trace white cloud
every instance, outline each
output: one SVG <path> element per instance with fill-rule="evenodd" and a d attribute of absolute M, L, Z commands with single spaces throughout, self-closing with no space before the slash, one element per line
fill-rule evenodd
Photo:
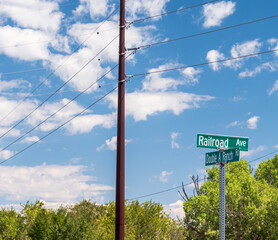
<path fill-rule="evenodd" d="M 179 218 L 177 219 L 182 219 L 184 217 L 183 202 L 184 201 L 178 200 L 177 202 L 169 204 L 170 205 L 164 205 L 164 208 L 167 213 L 169 213 L 172 218 L 176 219 Z"/>
<path fill-rule="evenodd" d="M 201 72 L 202 74 L 202 70 L 193 68 L 194 67 L 189 67 L 185 69 L 182 72 L 185 77 L 186 81 L 186 83 L 193 84 L 193 85 L 199 82 L 200 74 Z"/>
<path fill-rule="evenodd" d="M 0 148 L 0 159 L 5 160 L 6 160 L 13 156 L 14 154 L 15 153 L 9 150 L 1 150 Z"/>
<path fill-rule="evenodd" d="M 245 71 L 239 73 L 239 77 L 241 78 L 248 77 L 254 77 L 260 73 L 264 70 L 266 70 L 270 72 L 276 71 L 278 68 L 278 63 L 276 62 L 266 62 L 268 63 L 264 63 L 261 65 L 256 67 L 255 69 L 251 70 L 246 69 Z"/>
<path fill-rule="evenodd" d="M 247 126 L 248 128 L 254 130 L 252 129 L 257 129 L 257 124 L 260 118 L 259 116 L 254 116 L 250 118 L 247 120 Z"/>
<path fill-rule="evenodd" d="M 162 171 L 159 176 L 159 180 L 164 183 L 167 183 L 169 179 L 169 175 L 170 177 L 173 173 L 173 171 L 169 172 L 165 171 Z"/>
<path fill-rule="evenodd" d="M 27 84 L 27 88 L 28 87 L 32 86 L 27 82 L 29 81 L 23 81 L 25 80 L 16 79 L 18 80 L 2 81 L 0 79 L 0 90 L 1 92 L 6 91 L 7 91 L 17 88 L 22 88 L 26 87 Z"/>
<path fill-rule="evenodd" d="M 271 49 L 278 49 L 278 39 L 274 38 L 272 38 L 268 40 L 268 43 L 272 45 L 274 47 Z M 275 51 L 274 53 L 277 57 L 278 55 L 278 51 Z"/>
<path fill-rule="evenodd" d="M 80 3 L 80 4 L 74 12 L 76 16 L 78 16 L 85 13 L 90 12 L 90 15 L 92 19 L 96 19 L 97 17 L 104 16 L 106 15 L 109 9 L 108 2 L 108 0 L 81 0 Z"/>
<path fill-rule="evenodd" d="M 49 63 L 44 63 L 53 70 L 58 68 L 62 64 L 64 65 L 54 73 L 64 81 L 68 81 L 74 74 L 75 76 L 68 85 L 77 90 L 82 91 L 88 87 L 111 69 L 107 64 L 117 63 L 118 59 L 117 51 L 114 50 L 118 48 L 118 41 L 116 37 L 118 34 L 118 23 L 115 21 L 106 21 L 104 25 L 98 30 L 99 34 L 95 33 L 91 38 L 92 30 L 99 27 L 100 22 L 87 24 L 77 23 L 71 26 L 68 32 L 70 36 L 74 38 L 76 42 L 83 45 L 81 49 L 74 53 L 69 57 L 68 55 L 56 54 L 52 55 Z M 126 35 L 126 46 L 131 47 L 135 47 L 147 44 L 154 38 L 151 33 L 153 29 L 153 26 L 137 27 L 131 26 Z M 98 84 L 96 84 L 87 91 L 89 93 L 98 89 Z M 90 65 L 84 68 L 76 75 L 75 74 L 90 61 L 91 59 Z M 115 77 L 110 73 L 105 76 L 111 79 Z M 126 61 L 132 61 L 134 57 L 132 54 Z M 112 29 L 109 31 L 102 31 L 102 29 Z M 114 37 L 115 41 L 111 42 Z M 105 48 L 101 53 L 99 52 Z M 108 47 L 106 45 L 110 43 Z M 92 58 L 98 56 L 94 59 Z"/>
<path fill-rule="evenodd" d="M 6 25 L 8 26 L 0 27 L 0 47 L 0 53 L 1 53 L 13 58 L 18 58 L 18 59 L 27 61 L 44 60 L 49 59 L 49 52 L 47 48 L 48 44 L 46 41 L 51 37 L 42 31 L 29 29 L 22 29 L 17 27 L 13 27 Z M 23 46 L 17 47 L 13 47 L 23 43 L 34 42 L 40 42 L 40 44 L 27 44 Z"/>
<path fill-rule="evenodd" d="M 100 151 L 106 149 L 113 151 L 117 149 L 117 136 L 113 136 L 110 141 L 110 139 L 105 140 L 105 143 L 101 145 L 101 146 L 96 149 L 98 151 Z M 126 145 L 132 141 L 132 139 L 125 139 L 125 145 Z"/>
<path fill-rule="evenodd" d="M 194 108 L 199 108 L 201 103 L 209 101 L 214 99 L 214 97 L 206 95 L 198 95 L 190 93 L 178 92 L 146 92 L 134 91 L 136 92 L 126 94 L 126 114 L 132 116 L 135 121 L 147 120 L 147 116 L 150 116 L 159 113 L 159 112 L 170 111 L 177 115 L 181 114 L 184 110 Z M 111 100 L 111 107 L 117 107 L 117 95 L 112 94 L 107 97 L 110 102 Z"/>
<path fill-rule="evenodd" d="M 254 39 L 256 40 L 247 41 L 240 44 L 236 44 L 232 46 L 231 51 L 231 57 L 234 58 L 241 56 L 247 55 L 259 52 L 262 45 L 262 43 L 260 43 L 258 39 Z M 226 66 L 228 66 L 233 68 L 236 69 L 242 66 L 243 59 L 238 59 L 236 60 L 228 61 L 223 64 Z"/>
<path fill-rule="evenodd" d="M 250 149 L 247 151 L 241 151 L 240 153 L 240 157 L 243 158 L 248 158 L 254 155 L 267 149 L 265 146 L 261 145 L 260 146 L 254 149 Z"/>
<path fill-rule="evenodd" d="M 181 134 L 177 132 L 173 132 L 172 134 L 171 132 L 171 147 L 172 149 L 176 148 L 179 149 L 180 147 L 178 143 L 177 144 L 176 140 L 180 135 Z"/>
<path fill-rule="evenodd" d="M 33 136 L 31 137 L 27 137 L 22 140 L 21 143 L 31 143 L 39 141 L 41 139 L 37 136 Z"/>
<path fill-rule="evenodd" d="M 160 13 L 164 12 L 165 6 L 170 0 L 133 0 L 131 1 L 127 1 L 126 4 L 127 13 L 132 16 L 133 19 L 138 17 L 136 16 L 139 15 L 143 14 L 149 16 L 160 14 Z M 160 18 L 156 18 L 153 20 L 158 19 Z"/>
<path fill-rule="evenodd" d="M 235 121 L 233 122 L 232 122 L 227 125 L 226 124 L 226 128 L 229 128 L 242 125 L 243 123 L 239 121 Z"/>
<path fill-rule="evenodd" d="M 231 52 L 231 58 L 237 58 L 237 57 L 251 54 L 259 52 L 260 49 L 262 45 L 262 43 L 260 43 L 258 39 L 254 39 L 256 40 L 246 41 L 242 43 L 233 45 L 230 52 Z M 245 58 L 243 59 L 238 59 L 222 62 L 224 63 L 214 63 L 210 65 L 214 72 L 215 71 L 220 70 L 220 67 L 223 66 L 229 67 L 233 69 L 237 69 L 243 65 L 241 64 L 249 58 Z M 212 62 L 220 60 L 225 58 L 223 53 L 218 52 L 220 51 L 214 50 L 210 50 L 207 54 L 206 59 L 210 62 Z M 241 73 L 242 78 L 247 73 Z"/>
<path fill-rule="evenodd" d="M 42 30 L 46 32 L 57 32 L 60 26 L 61 20 L 63 17 L 63 13 L 59 12 L 58 9 L 59 8 L 58 3 L 54 1 L 36 0 L 30 0 L 26 1 L 18 0 L 2 0 L 0 3 L 0 13 L 1 15 L 11 19 L 16 22 L 18 26 L 26 28 L 38 29 Z"/>
<path fill-rule="evenodd" d="M 231 15 L 235 12 L 235 7 L 236 3 L 231 1 L 220 1 L 222 2 L 213 3 L 203 6 L 203 16 L 205 20 L 204 21 L 203 25 L 206 29 L 207 28 L 215 26 L 220 26 L 225 18 L 226 18 Z"/>
<path fill-rule="evenodd" d="M 9 130 L 11 129 L 9 128 L 0 128 L 0 137 L 3 133 L 4 134 L 9 131 L 9 133 L 6 133 L 8 134 L 4 136 L 8 137 L 16 137 L 21 135 L 20 130 L 16 129 Z"/>
<path fill-rule="evenodd" d="M 22 119 L 26 114 L 30 112 L 37 106 L 37 102 L 35 101 L 27 100 L 19 105 L 18 105 L 20 101 L 9 100 L 9 99 L 0 96 L 0 116 L 2 116 L 6 118 L 1 121 L 0 126 L 8 126 Z M 17 106 L 18 106 L 16 110 L 17 111 L 13 111 L 8 117 L 7 114 L 9 114 L 11 110 L 15 108 Z"/>
<path fill-rule="evenodd" d="M 152 91 L 165 91 L 171 89 L 176 89 L 178 85 L 179 85 L 183 84 L 181 80 L 177 80 L 173 78 L 167 77 L 169 78 L 162 76 L 166 74 L 164 73 L 156 73 L 148 75 L 147 75 L 143 82 L 143 90 Z M 149 72 L 151 72 L 162 71 L 166 69 L 170 69 L 178 66 L 177 64 L 173 64 L 169 63 L 171 64 L 166 64 L 162 65 L 157 68 L 150 69 Z"/>
<path fill-rule="evenodd" d="M 275 145 L 272 147 L 277 148 L 278 148 L 278 145 Z"/>
<path fill-rule="evenodd" d="M 104 128 L 111 128 L 115 126 L 116 120 L 116 115 L 117 114 L 114 113 L 110 114 L 105 114 L 101 115 L 93 114 L 88 115 L 80 116 L 74 119 L 68 124 L 67 123 L 66 128 L 70 134 L 87 133 L 91 131 L 94 127 L 99 126 L 103 127 Z"/>
<path fill-rule="evenodd" d="M 269 90 L 268 95 L 271 96 L 274 92 L 278 90 L 278 80 L 276 80 L 271 90 Z"/>
<path fill-rule="evenodd" d="M 206 58 L 208 61 L 209 62 L 214 62 L 219 60 L 224 59 L 224 54 L 223 54 L 216 50 L 210 50 L 207 54 Z M 214 63 L 210 64 L 210 65 L 213 70 L 213 71 L 217 71 L 221 69 L 220 68 L 219 63 Z"/>
<path fill-rule="evenodd" d="M 114 189 L 112 186 L 92 183 L 90 181 L 96 181 L 95 177 L 83 174 L 88 169 L 84 166 L 75 166 L 69 165 L 65 166 L 57 165 L 41 165 L 33 167 L 17 166 L 0 166 L 0 175 L 1 181 L 0 192 L 0 196 L 4 196 L 8 200 L 13 200 L 20 201 L 42 199 L 46 201 L 53 201 L 64 202 L 73 201 L 79 199 L 90 198 L 94 198 L 102 195 L 106 192 Z"/>

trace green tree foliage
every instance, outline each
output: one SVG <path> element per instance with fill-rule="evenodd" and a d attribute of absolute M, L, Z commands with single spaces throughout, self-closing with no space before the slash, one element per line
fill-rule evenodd
<path fill-rule="evenodd" d="M 270 239 L 277 239 L 278 234 L 277 229 L 278 204 L 277 199 L 278 192 L 276 187 L 271 186 L 265 181 L 258 181 L 251 173 L 249 167 L 248 162 L 242 160 L 236 163 L 230 163 L 226 165 L 226 239 L 244 239 L 248 240 L 253 239 L 259 239 L 263 240 Z M 208 179 L 200 188 L 196 197 L 190 197 L 184 203 L 184 208 L 185 216 L 184 220 L 185 228 L 184 234 L 187 239 L 217 239 L 219 232 L 219 170 L 215 165 L 212 169 L 207 169 Z"/>
<path fill-rule="evenodd" d="M 30 203 L 25 204 L 21 212 L 19 213 L 12 209 L 11 210 L 3 209 L 0 212 L 0 240 L 92 240 L 110 240 L 114 239 L 115 231 L 115 202 L 111 202 L 104 205 L 99 205 L 89 201 L 83 200 L 76 205 L 65 207 L 60 207 L 58 210 L 46 209 L 42 202 Z M 126 240 L 143 239 L 182 239 L 182 231 L 175 220 L 172 219 L 165 213 L 161 204 L 152 202 L 146 202 L 141 204 L 137 201 L 133 201 L 126 204 Z"/>
<path fill-rule="evenodd" d="M 258 180 L 264 180 L 271 185 L 277 188 L 278 188 L 278 155 L 277 155 L 272 159 L 268 159 L 267 161 L 263 161 L 263 162 L 259 164 L 258 168 L 255 173 L 255 178 Z"/>

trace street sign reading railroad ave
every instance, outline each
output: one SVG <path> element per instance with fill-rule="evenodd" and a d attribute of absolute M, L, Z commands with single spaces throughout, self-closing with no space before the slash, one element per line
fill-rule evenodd
<path fill-rule="evenodd" d="M 240 155 L 240 150 L 238 149 L 229 149 L 231 150 L 219 151 L 206 153 L 205 166 L 217 164 L 222 163 L 226 163 L 239 161 Z"/>
<path fill-rule="evenodd" d="M 244 137 L 224 136 L 219 135 L 203 134 L 197 134 L 197 147 L 205 148 L 224 149 L 240 149 L 240 151 L 248 151 L 248 138 Z"/>

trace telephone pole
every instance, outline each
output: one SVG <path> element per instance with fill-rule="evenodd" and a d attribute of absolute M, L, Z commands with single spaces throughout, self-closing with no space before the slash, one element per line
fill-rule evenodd
<path fill-rule="evenodd" d="M 115 238 L 117 240 L 124 240 L 125 234 L 125 172 L 125 0 L 120 0 L 120 20 L 119 29 L 120 33 L 119 40 L 119 60 L 118 83 L 118 108 L 117 131 L 117 156 L 116 179 L 116 215 Z"/>

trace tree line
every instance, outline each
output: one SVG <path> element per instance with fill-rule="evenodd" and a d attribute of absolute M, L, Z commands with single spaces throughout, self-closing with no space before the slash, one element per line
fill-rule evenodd
<path fill-rule="evenodd" d="M 247 161 L 242 161 L 226 164 L 226 239 L 233 240 L 276 240 L 278 235 L 278 154 L 275 157 L 259 164 L 254 174 Z M 20 212 L 13 209 L 1 208 L 0 213 L 0 240 L 110 240 L 114 239 L 115 225 L 115 202 L 111 202 L 101 205 L 86 199 L 74 205 L 50 209 L 46 208 L 43 202 L 27 203 L 23 205 Z M 202 184 L 197 177 L 192 177 L 195 188 L 193 193 L 190 197 L 185 189 L 180 193 L 184 201 L 183 207 L 184 213 L 184 219 L 173 219 L 165 212 L 162 204 L 149 201 L 141 203 L 137 201 L 126 201 L 125 234 L 127 240 L 142 239 L 165 239 L 169 240 L 184 239 L 213 240 L 219 237 L 218 227 L 219 217 L 219 169 L 215 166 L 206 170 L 208 176 Z"/>

